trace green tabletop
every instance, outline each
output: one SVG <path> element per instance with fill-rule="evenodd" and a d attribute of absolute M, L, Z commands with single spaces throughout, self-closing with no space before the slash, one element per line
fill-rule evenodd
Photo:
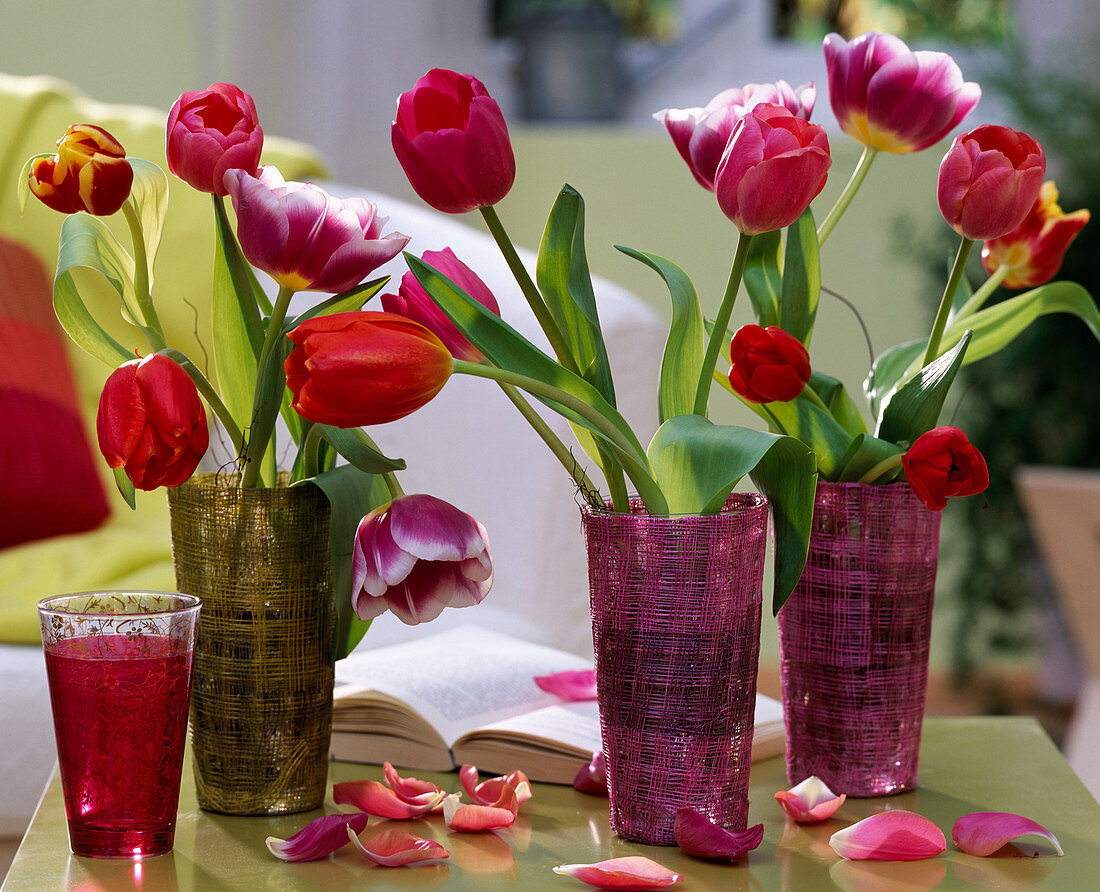
<path fill-rule="evenodd" d="M 554 865 L 644 854 L 685 876 L 674 889 L 731 890 L 1047 889 L 1080 890 L 1100 887 L 1100 808 L 1035 721 L 1023 718 L 935 718 L 925 721 L 918 790 L 882 799 L 847 800 L 833 819 L 817 825 L 787 823 L 772 794 L 788 787 L 781 758 L 758 763 L 752 767 L 750 824 L 765 823 L 764 842 L 738 864 L 716 864 L 693 859 L 674 848 L 650 847 L 621 841 L 608 830 L 606 799 L 577 793 L 569 787 L 538 784 L 513 828 L 498 833 L 451 834 L 438 818 L 408 823 L 412 833 L 441 840 L 453 854 L 446 865 L 393 869 L 371 866 L 349 845 L 323 861 L 288 864 L 271 857 L 264 844 L 266 836 L 288 837 L 322 811 L 274 818 L 238 818 L 202 813 L 197 807 L 188 767 L 185 771 L 174 853 L 140 862 L 91 860 L 69 856 L 60 785 L 55 772 L 2 888 L 4 892 L 24 890 L 206 890 L 229 889 L 269 890 L 422 889 L 444 886 L 449 890 L 540 889 L 582 890 L 590 887 L 551 871 Z M 948 838 L 948 850 L 937 859 L 907 863 L 848 862 L 837 857 L 828 846 L 829 835 L 850 823 L 889 807 L 917 811 L 936 822 Z M 1056 835 L 1066 854 L 1059 859 L 1048 846 L 1020 844 L 987 859 L 968 856 L 950 844 L 951 825 L 959 815 L 976 811 L 1008 811 L 1031 817 Z M 332 780 L 381 777 L 378 767 L 333 762 Z M 457 775 L 414 772 L 449 788 L 459 789 Z"/>

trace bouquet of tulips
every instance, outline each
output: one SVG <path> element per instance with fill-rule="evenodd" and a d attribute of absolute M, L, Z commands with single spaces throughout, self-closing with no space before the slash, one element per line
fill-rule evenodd
<path fill-rule="evenodd" d="M 214 369 L 208 372 L 169 344 L 152 296 L 153 266 L 167 211 L 168 177 L 156 164 L 127 156 L 113 135 L 90 123 L 70 126 L 55 153 L 31 157 L 19 179 L 21 209 L 30 193 L 66 216 L 61 230 L 53 293 L 56 315 L 75 343 L 113 368 L 101 394 L 96 425 L 99 446 L 125 499 L 134 507 L 136 490 L 176 486 L 191 477 L 207 450 L 210 435 L 205 406 L 214 412 L 231 446 L 242 487 L 277 485 L 276 421 L 280 414 L 296 447 L 289 485 L 311 482 L 323 490 L 332 506 L 331 533 L 335 586 L 339 616 L 337 656 L 345 656 L 366 631 L 370 619 L 389 609 L 408 624 L 431 620 L 446 606 L 474 605 L 487 594 L 493 577 L 486 530 L 473 517 L 430 495 L 403 495 L 395 474 L 405 462 L 383 455 L 361 427 L 397 420 L 430 401 L 449 379 L 452 359 L 445 345 L 424 326 L 404 316 L 359 310 L 388 280 L 365 278 L 404 248 L 409 237 L 384 231 L 386 219 L 364 198 L 337 199 L 313 184 L 285 182 L 276 168 L 259 166 L 263 137 L 252 98 L 233 84 L 213 84 L 207 89 L 182 94 L 167 120 L 166 153 L 170 173 L 213 198 L 217 238 L 213 289 Z M 102 274 L 118 294 L 124 316 L 144 345 L 124 347 L 98 324 L 82 299 L 74 273 L 82 267 Z M 295 316 L 288 313 L 296 291 L 316 291 L 332 295 Z M 130 233 L 129 251 L 103 219 L 121 211 Z M 273 301 L 259 285 L 252 267 L 266 272 L 280 286 Z M 232 200 L 237 222 L 235 235 L 224 203 Z M 337 452 L 349 463 L 336 466 Z"/>

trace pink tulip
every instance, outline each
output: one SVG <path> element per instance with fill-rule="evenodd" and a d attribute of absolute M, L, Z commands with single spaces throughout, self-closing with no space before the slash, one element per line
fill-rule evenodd
<path fill-rule="evenodd" d="M 731 133 L 739 120 L 762 101 L 786 107 L 794 114 L 809 121 L 816 98 L 816 86 L 810 82 L 794 89 L 785 81 L 781 80 L 773 84 L 748 84 L 741 88 L 732 88 L 719 93 L 703 108 L 665 109 L 652 115 L 655 119 L 663 123 L 679 153 L 687 163 L 696 180 L 706 189 L 713 191 L 715 173 Z"/>
<path fill-rule="evenodd" d="M 387 218 L 378 216 L 376 206 L 362 198 L 337 199 L 313 184 L 285 182 L 276 167 L 265 166 L 257 178 L 244 170 L 229 170 L 225 176 L 225 184 L 237 214 L 239 239 L 243 253 L 250 263 L 268 273 L 282 286 L 293 289 L 338 293 L 354 287 L 376 268 L 398 254 L 408 242 L 408 237 L 399 233 L 381 234 Z"/>
<path fill-rule="evenodd" d="M 961 235 L 973 240 L 992 239 L 1006 235 L 1020 226 L 1039 197 L 1045 171 L 1045 155 L 1039 143 L 1027 134 L 1001 125 L 986 125 L 957 137 L 944 157 L 939 169 L 937 192 L 939 207 L 947 223 Z"/>
<path fill-rule="evenodd" d="M 401 94 L 398 100 L 396 117 L 391 128 L 391 141 L 396 156 L 413 188 L 425 202 L 440 211 L 456 214 L 495 204 L 509 192 L 515 178 L 515 161 L 503 115 L 480 81 L 471 76 L 443 69 L 433 69 L 418 80 L 411 91 Z"/>
<path fill-rule="evenodd" d="M 213 83 L 205 90 L 187 92 L 181 95 L 170 111 L 167 122 L 166 155 L 170 171 L 199 191 L 225 196 L 228 188 L 224 178 L 227 170 L 239 168 L 255 176 L 258 169 L 263 143 L 263 134 L 252 97 L 233 84 Z"/>
<path fill-rule="evenodd" d="M 479 363 L 484 357 L 466 338 L 436 304 L 420 284 L 410 270 L 403 275 L 398 294 L 385 294 L 380 298 L 385 311 L 405 316 L 419 322 L 435 334 L 446 346 L 453 357 Z M 420 259 L 450 279 L 472 297 L 496 315 L 500 315 L 499 306 L 493 294 L 479 277 L 468 266 L 458 259 L 448 246 L 440 251 L 425 251 Z"/>
<path fill-rule="evenodd" d="M 736 125 L 719 163 L 715 177 L 715 192 L 720 207 L 742 233 L 752 235 L 782 228 L 796 221 L 825 185 L 831 161 L 827 137 L 823 128 L 798 117 L 785 107 L 763 102 L 747 114 Z"/>
<path fill-rule="evenodd" d="M 848 42 L 835 33 L 824 38 L 824 51 L 831 108 L 843 131 L 861 144 L 892 153 L 915 152 L 933 145 L 955 128 L 980 99 L 981 91 L 977 84 L 963 81 L 961 72 L 954 60 L 946 53 L 923 51 L 911 52 L 903 41 L 891 35 L 867 32 Z"/>
<path fill-rule="evenodd" d="M 446 607 L 474 606 L 483 599 L 492 585 L 493 572 L 487 532 L 477 520 L 444 501 L 429 495 L 418 494 L 401 497 L 369 514 L 359 523 L 353 550 L 353 603 L 360 619 L 370 619 L 390 609 L 403 623 L 411 625 L 432 620 Z"/>

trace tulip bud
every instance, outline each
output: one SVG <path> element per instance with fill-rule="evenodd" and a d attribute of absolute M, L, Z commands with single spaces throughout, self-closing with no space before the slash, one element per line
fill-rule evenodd
<path fill-rule="evenodd" d="M 980 451 L 972 445 L 960 428 L 944 426 L 929 431 L 919 437 L 901 458 L 904 472 L 911 487 L 925 506 L 932 510 L 944 510 L 949 497 L 974 495 L 985 490 L 989 483 L 987 465 Z"/>
<path fill-rule="evenodd" d="M 346 428 L 386 423 L 404 417 L 428 402 L 441 390 L 453 370 L 453 359 L 441 340 L 418 322 L 394 314 L 372 311 L 357 311 L 314 317 L 298 325 L 288 336 L 295 346 L 284 363 L 288 386 L 293 394 L 292 407 L 306 420 Z"/>
<path fill-rule="evenodd" d="M 800 341 L 777 326 L 762 327 L 750 323 L 741 327 L 733 336 L 730 347 L 731 363 L 729 378 L 733 391 L 748 401 L 759 403 L 793 400 L 802 392 L 811 375 L 811 367 L 807 351 Z"/>
<path fill-rule="evenodd" d="M 1022 223 L 1039 196 L 1045 170 L 1045 156 L 1039 143 L 1027 134 L 1001 125 L 986 125 L 957 137 L 939 165 L 937 194 L 940 210 L 948 224 L 965 238 L 976 240 L 997 238 L 1015 230 Z"/>
<path fill-rule="evenodd" d="M 412 90 L 399 96 L 396 117 L 391 128 L 391 141 L 396 156 L 413 188 L 426 203 L 443 212 L 457 214 L 498 203 L 510 191 L 515 175 L 515 161 L 503 115 L 480 81 L 471 76 L 442 69 L 433 69 L 418 80 Z"/>
<path fill-rule="evenodd" d="M 59 152 L 51 158 L 37 158 L 32 163 L 29 178 L 29 190 L 50 208 L 66 214 L 82 211 L 99 216 L 108 216 L 118 211 L 129 196 L 133 180 L 133 172 L 122 145 L 106 130 L 94 125 L 71 125 L 58 143 Z"/>
<path fill-rule="evenodd" d="M 172 173 L 199 191 L 225 196 L 227 192 L 224 176 L 229 169 L 243 169 L 254 176 L 257 172 L 263 144 L 263 134 L 252 97 L 233 84 L 213 83 L 205 90 L 184 92 L 170 110 L 167 122 L 166 153 L 169 168 Z"/>
<path fill-rule="evenodd" d="M 763 102 L 741 119 L 734 129 L 715 174 L 715 193 L 720 207 L 742 233 L 751 235 L 783 228 L 795 222 L 824 187 L 831 162 L 828 140 L 823 128 L 793 114 L 785 107 Z"/>
<path fill-rule="evenodd" d="M 108 377 L 100 397 L 96 425 L 100 451 L 111 468 L 122 467 L 137 489 L 152 490 L 162 486 L 177 486 L 191 476 L 206 451 L 209 440 L 206 414 L 194 383 L 179 364 L 164 355 L 155 353 L 141 359 L 135 359 L 122 364 Z"/>

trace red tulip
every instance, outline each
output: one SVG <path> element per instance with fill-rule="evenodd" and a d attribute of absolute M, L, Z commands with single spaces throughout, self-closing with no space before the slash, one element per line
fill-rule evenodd
<path fill-rule="evenodd" d="M 866 32 L 847 43 L 837 34 L 829 34 L 823 42 L 831 107 L 840 126 L 847 135 L 864 145 L 888 152 L 898 153 L 919 151 L 939 141 L 958 125 L 980 99 L 981 91 L 977 84 L 963 81 L 961 72 L 952 58 L 944 53 L 923 51 L 911 52 L 903 41 L 891 35 Z"/>
<path fill-rule="evenodd" d="M 445 384 L 453 369 L 453 359 L 444 344 L 424 326 L 403 316 L 375 311 L 356 311 L 316 317 L 301 323 L 287 335 L 295 345 L 284 364 L 288 386 L 293 394 L 292 407 L 306 420 L 346 428 L 386 423 L 408 415 L 432 399 Z"/>
<path fill-rule="evenodd" d="M 443 69 L 433 69 L 418 80 L 411 91 L 400 95 L 391 132 L 392 147 L 414 190 L 428 205 L 447 213 L 463 213 L 478 207 L 495 205 L 509 192 L 515 178 L 515 161 L 503 115 L 480 81 L 471 76 Z"/>
<path fill-rule="evenodd" d="M 252 97 L 233 84 L 214 83 L 204 90 L 183 93 L 170 110 L 167 122 L 166 155 L 170 171 L 199 191 L 225 196 L 227 192 L 224 176 L 227 170 L 238 168 L 256 175 L 263 144 L 263 134 Z"/>
<path fill-rule="evenodd" d="M 902 462 L 906 478 L 919 499 L 931 510 L 943 510 L 949 497 L 974 495 L 985 490 L 989 483 L 987 465 L 980 451 L 972 445 L 960 428 L 944 426 L 929 431 L 919 437 L 903 456 Z"/>
<path fill-rule="evenodd" d="M 769 103 L 761 103 L 737 122 L 715 173 L 715 193 L 721 209 L 743 233 L 752 235 L 782 228 L 796 221 L 825 185 L 831 161 L 827 137 L 823 128 L 795 115 L 787 108 Z"/>
<path fill-rule="evenodd" d="M 191 476 L 206 451 L 209 440 L 206 414 L 195 384 L 178 363 L 162 354 L 154 353 L 142 359 L 135 359 L 122 364 L 108 377 L 100 397 L 96 425 L 100 451 L 111 468 L 122 467 L 136 488 L 152 491 L 160 486 L 177 486 Z"/>
<path fill-rule="evenodd" d="M 439 337 L 453 357 L 479 363 L 484 357 L 467 339 L 441 310 L 419 283 L 410 270 L 403 275 L 398 294 L 385 294 L 380 298 L 385 311 L 405 316 L 419 322 Z M 425 251 L 421 259 L 450 279 L 472 297 L 496 315 L 500 315 L 499 305 L 490 290 L 468 266 L 458 259 L 448 246 L 441 251 Z"/>
<path fill-rule="evenodd" d="M 1045 156 L 1039 143 L 1027 134 L 999 125 L 985 125 L 956 138 L 940 165 L 937 190 L 940 210 L 948 224 L 961 235 L 973 240 L 991 239 L 1006 235 L 1021 225 L 1039 196 L 1045 171 Z"/>
<path fill-rule="evenodd" d="M 276 167 L 264 166 L 257 178 L 238 168 L 227 172 L 225 181 L 238 218 L 238 236 L 243 254 L 252 264 L 268 273 L 281 285 L 292 289 L 339 293 L 354 287 L 365 279 L 375 268 L 396 256 L 408 242 L 408 237 L 398 233 L 381 234 L 388 217 L 379 216 L 375 204 L 361 198 L 337 199 L 313 184 L 284 181 Z"/>
<path fill-rule="evenodd" d="M 800 394 L 811 375 L 811 368 L 807 351 L 800 341 L 777 326 L 761 327 L 753 323 L 741 327 L 733 336 L 730 347 L 731 363 L 729 378 L 733 390 L 744 399 L 758 403 L 792 400 Z"/>
<path fill-rule="evenodd" d="M 38 158 L 33 161 L 29 177 L 29 190 L 50 208 L 66 214 L 82 211 L 99 216 L 106 216 L 117 212 L 129 196 L 133 180 L 133 171 L 122 146 L 108 131 L 93 125 L 71 125 L 58 143 L 58 153 L 51 158 Z"/>
<path fill-rule="evenodd" d="M 794 89 L 785 81 L 781 80 L 773 84 L 751 84 L 721 92 L 703 108 L 665 109 L 652 116 L 663 123 L 675 146 L 697 180 L 705 188 L 713 192 L 715 173 L 730 135 L 739 120 L 762 101 L 785 106 L 794 114 L 809 120 L 816 100 L 816 88 L 811 82 Z"/>
<path fill-rule="evenodd" d="M 1053 279 L 1061 266 L 1068 247 L 1090 218 L 1090 210 L 1084 209 L 1066 214 L 1057 203 L 1058 191 L 1053 180 L 1043 184 L 1038 198 L 1022 224 L 1010 233 L 984 242 L 982 261 L 987 272 L 991 275 L 1002 266 L 1009 266 L 1009 273 L 1002 283 L 1005 287 L 1017 289 L 1035 287 Z"/>

